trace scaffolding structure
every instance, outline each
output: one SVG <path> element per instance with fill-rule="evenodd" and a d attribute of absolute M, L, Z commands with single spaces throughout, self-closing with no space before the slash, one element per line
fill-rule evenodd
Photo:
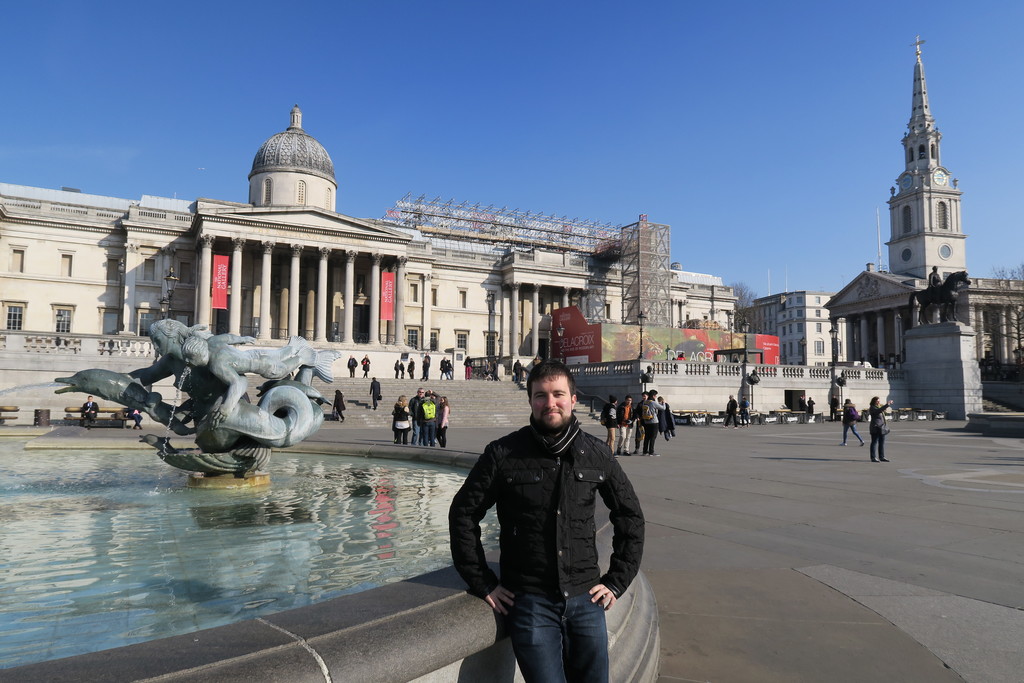
<path fill-rule="evenodd" d="M 641 216 L 641 220 L 621 229 L 623 308 L 623 321 L 628 324 L 639 324 L 639 313 L 644 312 L 644 325 L 657 326 L 671 326 L 671 314 L 670 229 L 668 225 L 648 222 L 645 216 Z"/>
<path fill-rule="evenodd" d="M 443 201 L 438 197 L 429 201 L 424 194 L 414 198 L 410 193 L 397 202 L 393 208 L 386 211 L 382 220 L 401 227 L 418 230 L 425 234 L 454 239 L 495 242 L 532 247 L 537 246 L 615 258 L 618 254 L 619 227 L 614 224 L 576 218 L 559 217 L 535 212 L 466 203 L 453 200 Z"/>

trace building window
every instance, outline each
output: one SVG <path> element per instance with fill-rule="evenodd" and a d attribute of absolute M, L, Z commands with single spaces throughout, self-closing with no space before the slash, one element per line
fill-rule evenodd
<path fill-rule="evenodd" d="M 102 334 L 114 334 L 118 332 L 118 328 L 119 316 L 117 311 L 105 310 L 102 315 Z"/>
<path fill-rule="evenodd" d="M 463 350 L 468 350 L 468 338 L 469 334 L 468 331 L 456 331 L 456 347 Z"/>
<path fill-rule="evenodd" d="M 325 210 L 332 210 L 332 188 L 326 188 L 325 193 Z"/>
<path fill-rule="evenodd" d="M 154 312 L 146 311 L 141 311 L 139 314 L 139 323 L 138 334 L 141 336 L 148 336 L 150 327 L 156 320 L 156 315 Z"/>
<path fill-rule="evenodd" d="M 407 336 L 407 345 L 414 349 L 419 349 L 419 328 L 407 328 L 406 334 Z"/>
<path fill-rule="evenodd" d="M 179 284 L 187 284 L 189 285 L 194 284 L 194 270 L 192 262 L 181 261 L 178 268 Z"/>
<path fill-rule="evenodd" d="M 151 258 L 146 258 L 143 264 L 143 268 L 142 279 L 148 282 L 152 282 L 156 281 L 156 266 L 155 259 Z"/>
<path fill-rule="evenodd" d="M 116 258 L 108 258 L 106 261 L 106 280 L 109 282 L 119 282 L 120 278 L 120 259 Z"/>
<path fill-rule="evenodd" d="M 815 312 L 815 317 L 822 317 L 822 312 L 820 309 L 816 309 Z"/>
<path fill-rule="evenodd" d="M 438 342 L 439 336 L 439 330 L 431 330 L 430 335 L 430 340 L 429 351 L 437 351 L 439 346 Z"/>
<path fill-rule="evenodd" d="M 816 340 L 814 346 L 814 351 L 817 356 L 822 356 L 825 352 L 825 344 L 823 340 Z"/>
<path fill-rule="evenodd" d="M 927 157 L 926 147 L 923 144 L 918 146 L 918 159 L 926 159 Z"/>
<path fill-rule="evenodd" d="M 297 184 L 297 204 L 301 205 L 305 205 L 306 201 L 306 185 L 304 181 L 300 180 Z"/>
<path fill-rule="evenodd" d="M 263 205 L 270 205 L 272 202 L 272 180 L 268 178 L 264 180 L 263 187 Z"/>
<path fill-rule="evenodd" d="M 902 209 L 902 230 L 904 234 L 910 233 L 912 229 L 912 212 L 910 206 L 904 206 Z"/>
<path fill-rule="evenodd" d="M 949 230 L 949 225 L 948 208 L 946 203 L 939 201 L 937 207 L 937 228 L 944 230 Z"/>
<path fill-rule="evenodd" d="M 492 356 L 496 355 L 496 341 L 497 337 L 496 333 L 492 332 L 488 332 L 486 339 L 486 353 L 488 356 Z"/>
<path fill-rule="evenodd" d="M 61 254 L 61 264 L 60 269 L 61 277 L 67 278 L 71 278 L 73 273 L 73 255 L 69 254 Z"/>
<path fill-rule="evenodd" d="M 410 283 L 410 301 L 414 303 L 419 303 L 418 291 L 419 293 L 419 287 L 417 283 Z"/>
<path fill-rule="evenodd" d="M 359 296 L 365 293 L 365 274 L 357 274 L 355 280 L 355 284 L 356 292 Z"/>
<path fill-rule="evenodd" d="M 67 308 L 59 308 L 55 310 L 55 332 L 66 334 L 71 332 L 72 324 L 72 310 Z"/>
<path fill-rule="evenodd" d="M 13 249 L 11 252 L 10 266 L 9 270 L 13 273 L 24 273 L 25 253 L 24 249 Z"/>
<path fill-rule="evenodd" d="M 460 308 L 465 309 L 467 308 L 468 293 L 464 290 L 459 290 L 459 302 Z"/>
<path fill-rule="evenodd" d="M 822 323 L 816 323 L 816 332 L 821 333 L 822 331 Z"/>
<path fill-rule="evenodd" d="M 438 305 L 437 288 L 431 288 L 431 305 L 435 307 Z"/>
<path fill-rule="evenodd" d="M 8 304 L 6 308 L 6 330 L 23 330 L 24 312 L 24 307 L 21 305 Z"/>
<path fill-rule="evenodd" d="M 797 323 L 797 333 L 802 334 L 804 330 L 803 327 L 804 329 L 803 323 Z"/>

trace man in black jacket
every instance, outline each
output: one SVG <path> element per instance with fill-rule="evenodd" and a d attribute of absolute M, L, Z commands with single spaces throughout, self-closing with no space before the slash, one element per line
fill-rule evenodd
<path fill-rule="evenodd" d="M 609 669 L 604 611 L 612 607 L 638 573 L 644 542 L 644 517 L 633 487 L 604 442 L 582 431 L 572 411 L 576 403 L 575 383 L 565 364 L 549 361 L 534 366 L 526 384 L 532 413 L 529 426 L 489 444 L 453 500 L 449 515 L 453 561 L 472 593 L 506 618 L 506 626 L 525 681 L 572 680 L 607 681 Z M 614 532 L 613 549 L 607 573 L 601 574 L 595 540 L 595 502 L 598 494 L 609 509 Z M 480 539 L 480 521 L 492 505 L 496 505 L 500 529 L 500 580 L 487 564 Z"/>

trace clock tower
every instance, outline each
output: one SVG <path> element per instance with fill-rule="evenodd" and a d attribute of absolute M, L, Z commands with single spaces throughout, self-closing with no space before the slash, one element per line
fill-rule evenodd
<path fill-rule="evenodd" d="M 889 202 L 890 211 L 889 268 L 893 273 L 925 279 L 934 265 L 943 276 L 951 272 L 966 270 L 965 239 L 961 224 L 960 191 L 956 188 L 957 182 L 941 163 L 940 146 L 942 135 L 936 127 L 930 110 L 920 45 L 925 42 L 918 37 L 915 43 L 916 57 L 914 74 L 912 112 L 903 141 L 905 167 L 891 191 Z"/>

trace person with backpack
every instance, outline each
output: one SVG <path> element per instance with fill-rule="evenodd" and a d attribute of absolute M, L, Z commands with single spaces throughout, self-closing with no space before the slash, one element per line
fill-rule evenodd
<path fill-rule="evenodd" d="M 641 454 L 657 458 L 660 454 L 655 453 L 655 444 L 659 431 L 659 414 L 665 410 L 665 404 L 659 404 L 656 399 L 658 392 L 655 390 L 650 390 L 647 399 L 641 404 L 641 419 L 643 423 L 644 434 L 643 450 Z"/>
<path fill-rule="evenodd" d="M 419 445 L 425 446 L 436 447 L 437 406 L 434 402 L 432 392 L 427 392 L 418 407 L 419 421 Z"/>
<path fill-rule="evenodd" d="M 419 406 L 423 402 L 425 394 L 423 388 L 418 388 L 415 396 L 408 401 L 408 407 L 411 418 L 412 439 L 410 444 L 415 445 L 419 444 L 420 425 Z M 412 376 L 410 371 L 410 378 Z"/>
<path fill-rule="evenodd" d="M 626 396 L 618 406 L 616 412 L 619 431 L 618 438 L 618 448 L 615 452 L 615 455 L 631 455 L 628 447 L 632 433 L 633 423 L 635 419 L 634 409 L 631 396 Z"/>
<path fill-rule="evenodd" d="M 856 424 L 860 419 L 860 415 L 856 408 L 854 403 L 850 399 L 846 399 L 844 403 L 843 416 L 842 420 L 843 424 L 843 439 L 839 446 L 846 446 L 848 432 L 851 431 L 857 437 L 860 442 L 860 446 L 864 447 L 865 441 L 860 436 L 856 429 Z"/>
<path fill-rule="evenodd" d="M 615 453 L 615 448 L 616 434 L 618 426 L 616 407 L 616 397 L 610 394 L 608 401 L 603 408 L 600 417 L 600 424 L 607 429 L 606 442 L 611 452 Z"/>
<path fill-rule="evenodd" d="M 743 427 L 749 426 L 750 422 L 749 418 L 750 414 L 749 415 L 750 404 L 749 400 L 744 396 L 739 403 L 739 408 L 740 426 Z"/>

